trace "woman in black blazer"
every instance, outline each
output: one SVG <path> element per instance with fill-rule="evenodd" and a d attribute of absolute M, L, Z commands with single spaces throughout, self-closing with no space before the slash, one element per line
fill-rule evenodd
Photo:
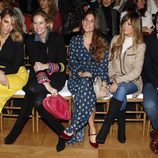
<path fill-rule="evenodd" d="M 64 86 L 66 78 L 65 68 L 66 60 L 66 53 L 63 40 L 61 36 L 58 33 L 50 32 L 48 28 L 49 24 L 49 20 L 46 14 L 42 11 L 38 11 L 33 15 L 32 20 L 32 25 L 35 33 L 29 37 L 26 41 L 26 47 L 28 51 L 30 59 L 32 66 L 30 73 L 29 80 L 25 88 L 26 93 L 25 98 L 25 104 L 22 108 L 21 112 L 14 126 L 9 134 L 5 139 L 4 144 L 12 144 L 20 134 L 24 126 L 28 119 L 34 105 L 38 112 L 42 117 L 43 121 L 59 136 L 64 127 L 63 126 L 58 119 L 53 116 L 44 109 L 41 103 L 48 93 L 52 95 L 56 95 L 58 91 L 60 91 Z M 62 151 L 65 147 L 65 142 L 59 137 L 59 141 L 56 148 L 57 151 Z"/>

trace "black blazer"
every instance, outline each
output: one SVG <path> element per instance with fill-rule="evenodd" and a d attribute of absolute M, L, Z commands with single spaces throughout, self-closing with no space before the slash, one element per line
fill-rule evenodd
<path fill-rule="evenodd" d="M 12 40 L 10 36 L 6 39 L 6 40 L 1 50 L 0 51 L 0 69 L 6 73 L 4 74 L 14 74 L 18 72 L 19 68 L 19 67 L 23 65 L 24 53 L 24 43 L 22 42 L 17 42 Z"/>
<path fill-rule="evenodd" d="M 64 42 L 63 38 L 57 33 L 53 32 L 49 32 L 48 38 L 45 44 L 39 41 L 35 41 L 35 36 L 34 34 L 27 38 L 26 41 L 26 47 L 28 51 L 28 53 L 32 67 L 35 63 L 36 62 L 47 63 L 51 62 L 56 63 L 64 63 L 62 64 L 66 65 L 66 53 L 65 49 Z M 63 72 L 58 72 L 54 73 L 50 76 L 48 76 L 51 81 L 51 85 L 58 90 L 58 91 L 62 89 L 65 83 L 66 78 L 66 74 L 65 71 Z M 30 79 L 36 77 L 35 73 L 33 69 L 31 69 L 30 75 Z"/>

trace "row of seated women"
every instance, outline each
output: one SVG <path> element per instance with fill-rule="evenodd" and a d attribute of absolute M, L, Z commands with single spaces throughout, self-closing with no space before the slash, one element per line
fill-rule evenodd
<path fill-rule="evenodd" d="M 118 120 L 118 140 L 121 144 L 126 142 L 125 125 L 126 95 L 131 94 L 137 96 L 142 90 L 143 85 L 142 83 L 141 74 L 143 66 L 145 50 L 146 48 L 143 38 L 141 27 L 141 18 L 139 14 L 135 12 L 127 13 L 122 19 L 120 27 L 120 35 L 114 36 L 109 47 L 108 44 L 100 33 L 99 28 L 98 19 L 95 11 L 89 10 L 83 15 L 81 23 L 81 34 L 72 38 L 70 44 L 70 59 L 68 65 L 71 71 L 71 75 L 68 81 L 68 88 L 74 96 L 74 109 L 71 123 L 68 127 L 64 127 L 58 119 L 44 109 L 42 102 L 48 93 L 55 96 L 62 89 L 65 83 L 66 79 L 65 67 L 66 63 L 66 53 L 63 38 L 57 33 L 49 31 L 49 19 L 46 13 L 42 11 L 38 11 L 34 13 L 31 20 L 34 33 L 26 39 L 25 44 L 29 54 L 30 61 L 32 65 L 29 76 L 23 64 L 24 46 L 22 35 L 22 27 L 17 12 L 13 9 L 8 8 L 3 10 L 0 16 L 0 71 L 0 104 L 1 110 L 9 98 L 18 90 L 24 87 L 25 93 L 24 104 L 14 126 L 4 140 L 5 145 L 14 143 L 22 131 L 23 128 L 28 119 L 33 107 L 34 106 L 41 116 L 43 120 L 58 136 L 58 142 L 56 148 L 57 152 L 64 150 L 66 144 L 73 144 L 84 140 L 84 128 L 87 123 L 89 124 L 89 142 L 94 148 L 98 148 L 98 143 L 104 143 L 108 134 L 111 125 L 116 117 Z M 102 84 L 100 92 L 100 97 L 103 97 L 106 93 L 106 88 L 107 84 L 110 85 L 110 90 L 113 96 L 110 102 L 109 110 L 102 126 L 97 136 L 97 132 L 94 123 L 95 105 L 97 98 L 93 88 L 93 83 L 96 76 L 100 76 L 102 80 Z M 157 132 L 158 127 L 154 126 L 155 130 Z M 155 139 L 152 139 L 153 143 L 155 146 Z"/>

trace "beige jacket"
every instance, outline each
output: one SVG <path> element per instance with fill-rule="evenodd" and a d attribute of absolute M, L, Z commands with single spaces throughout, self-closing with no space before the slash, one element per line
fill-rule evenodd
<path fill-rule="evenodd" d="M 143 68 L 144 57 L 146 46 L 144 43 L 140 43 L 142 44 L 138 44 L 137 47 L 133 46 L 132 46 L 126 50 L 126 51 L 124 54 L 123 60 L 117 59 L 114 57 L 112 61 L 109 62 L 109 73 L 110 81 L 112 81 L 115 79 L 118 84 L 122 82 L 126 82 L 127 83 L 131 81 L 134 81 L 138 89 L 138 92 L 133 95 L 135 96 L 141 93 L 143 84 L 142 85 L 142 80 L 140 74 L 141 76 L 142 66 Z M 114 37 L 111 42 L 110 53 L 111 56 L 111 49 L 113 45 L 117 40 L 119 36 L 114 36 Z"/>

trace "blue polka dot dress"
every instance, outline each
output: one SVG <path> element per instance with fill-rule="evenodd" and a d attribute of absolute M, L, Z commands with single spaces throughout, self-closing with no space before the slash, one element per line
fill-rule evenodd
<path fill-rule="evenodd" d="M 66 132 L 70 133 L 72 132 L 76 132 L 76 133 L 75 137 L 74 135 L 71 140 L 67 141 L 67 144 L 73 144 L 77 142 L 80 142 L 84 140 L 84 128 L 88 120 L 94 109 L 94 107 L 96 103 L 96 96 L 93 89 L 93 82 L 95 77 L 97 76 L 101 76 L 102 80 L 107 81 L 108 81 L 108 54 L 106 51 L 105 54 L 104 59 L 99 62 L 95 62 L 92 58 L 91 54 L 84 45 L 83 40 L 83 35 L 77 35 L 71 39 L 70 46 L 70 54 L 69 67 L 71 71 L 71 75 L 69 78 L 68 83 L 68 87 L 71 93 L 74 95 L 73 114 L 72 120 L 70 126 L 66 128 Z M 81 71 L 84 72 L 86 71 L 91 73 L 93 77 L 80 77 L 77 73 Z"/>

